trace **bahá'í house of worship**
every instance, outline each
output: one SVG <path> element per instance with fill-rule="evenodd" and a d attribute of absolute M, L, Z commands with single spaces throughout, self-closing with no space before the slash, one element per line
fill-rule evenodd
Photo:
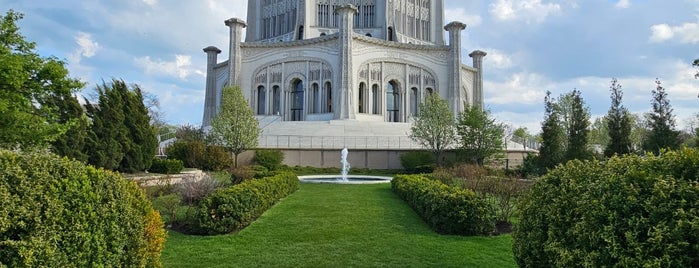
<path fill-rule="evenodd" d="M 228 48 L 229 58 L 219 63 L 218 56 L 222 51 L 212 45 L 203 49 L 208 58 L 203 126 L 207 127 L 219 109 L 223 86 L 238 85 L 259 120 L 261 131 L 259 148 L 276 148 L 285 151 L 286 163 L 291 165 L 338 166 L 339 149 L 350 148 L 352 166 L 375 168 L 400 168 L 399 156 L 402 151 L 422 148 L 408 138 L 412 119 L 427 94 L 438 94 L 448 102 L 455 115 L 467 105 L 483 106 L 482 61 L 487 53 L 477 50 L 468 53 L 468 59 L 461 50 L 461 33 L 467 26 L 459 21 L 444 25 L 444 0 L 256 0 L 248 1 L 247 21 L 234 17 L 225 21 L 230 33 Z"/>

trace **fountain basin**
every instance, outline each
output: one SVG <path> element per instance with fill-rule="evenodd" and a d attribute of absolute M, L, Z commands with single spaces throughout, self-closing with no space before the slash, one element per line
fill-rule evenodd
<path fill-rule="evenodd" d="M 342 176 L 336 175 L 311 175 L 307 176 L 298 176 L 300 182 L 305 183 L 317 183 L 340 184 L 368 184 L 387 183 L 391 181 L 393 177 L 377 176 L 353 175 L 347 175 L 347 179 L 345 182 L 342 178 Z"/>

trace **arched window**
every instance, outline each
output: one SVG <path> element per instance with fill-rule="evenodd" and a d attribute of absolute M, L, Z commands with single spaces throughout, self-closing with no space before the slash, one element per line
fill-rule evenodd
<path fill-rule="evenodd" d="M 361 82 L 359 88 L 359 99 L 357 103 L 358 103 L 358 112 L 361 113 L 366 113 L 365 108 L 366 110 L 367 106 L 365 103 L 366 99 L 366 94 L 365 92 L 366 88 L 365 83 Z"/>
<path fill-rule="evenodd" d="M 298 40 L 302 40 L 304 35 L 304 28 L 302 24 L 300 27 L 299 25 L 298 36 Z"/>
<path fill-rule="evenodd" d="M 259 86 L 257 90 L 257 114 L 260 115 L 264 115 L 266 112 L 266 90 L 264 86 Z"/>
<path fill-rule="evenodd" d="M 312 88 L 312 93 L 310 102 L 312 106 L 311 107 L 311 113 L 321 113 L 320 109 L 321 107 L 320 102 L 321 100 L 319 87 L 317 83 L 313 83 Z"/>
<path fill-rule="evenodd" d="M 411 94 L 410 107 L 411 115 L 416 116 L 418 113 L 419 96 L 419 92 L 417 88 L 413 87 L 411 90 Z"/>
<path fill-rule="evenodd" d="M 394 41 L 394 36 L 393 38 L 394 32 L 393 34 L 393 29 L 392 27 L 388 27 L 387 36 L 388 41 Z"/>
<path fill-rule="evenodd" d="M 400 122 L 400 90 L 395 82 L 396 81 L 391 81 L 387 84 L 386 97 L 386 107 L 388 119 L 389 122 Z"/>
<path fill-rule="evenodd" d="M 434 92 L 433 88 L 428 88 L 426 89 L 427 93 L 428 94 L 433 94 Z"/>
<path fill-rule="evenodd" d="M 273 86 L 273 90 L 272 95 L 273 93 L 272 113 L 275 115 L 280 115 L 281 106 L 280 108 L 281 100 L 281 94 L 279 86 L 275 86 L 277 85 Z"/>
<path fill-rule="evenodd" d="M 326 102 L 326 113 L 332 113 L 333 111 L 332 106 L 333 102 L 332 97 L 332 89 L 331 84 L 330 82 L 326 82 L 324 86 Z"/>
<path fill-rule="evenodd" d="M 292 83 L 292 89 L 290 99 L 291 97 L 291 121 L 299 121 L 303 120 L 304 95 L 304 89 L 302 80 L 297 80 Z"/>
<path fill-rule="evenodd" d="M 377 84 L 374 84 L 372 87 L 372 114 L 379 114 L 379 102 L 380 104 L 379 97 L 379 88 Z"/>

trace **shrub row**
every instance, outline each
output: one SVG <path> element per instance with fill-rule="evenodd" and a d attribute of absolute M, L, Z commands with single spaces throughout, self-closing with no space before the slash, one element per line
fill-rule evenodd
<path fill-rule="evenodd" d="M 177 159 L 164 159 L 157 157 L 155 157 L 152 162 L 152 164 L 149 170 L 150 172 L 164 174 L 177 174 L 181 172 L 184 168 L 182 161 Z"/>
<path fill-rule="evenodd" d="M 126 180 L 117 174 L 43 152 L 26 153 L 0 150 L 0 267 L 129 267 L 160 266 L 160 253 L 166 236 L 159 214 L 154 210 L 141 189 L 134 183 Z"/>
<path fill-rule="evenodd" d="M 518 264 L 523 267 L 613 267 L 699 267 L 699 155 L 699 151 L 686 149 L 678 152 L 667 152 L 660 156 L 627 156 L 609 159 L 606 163 L 572 161 L 551 171 L 535 183 L 520 204 L 522 218 L 513 235 L 513 250 Z"/>
<path fill-rule="evenodd" d="M 420 175 L 397 175 L 391 182 L 393 191 L 413 208 L 434 231 L 443 234 L 472 235 L 482 235 L 491 234 L 494 230 L 494 212 L 492 207 L 485 201 L 477 197 L 473 191 L 448 186 L 438 181 L 432 180 Z"/>
<path fill-rule="evenodd" d="M 224 189 L 220 189 L 204 198 L 200 203 L 198 215 L 197 215 L 199 226 L 204 233 L 211 234 L 225 234 L 240 230 L 248 225 L 279 200 L 296 191 L 299 187 L 299 181 L 295 174 L 291 173 L 280 173 L 274 176 L 265 178 L 246 181 L 229 188 Z"/>

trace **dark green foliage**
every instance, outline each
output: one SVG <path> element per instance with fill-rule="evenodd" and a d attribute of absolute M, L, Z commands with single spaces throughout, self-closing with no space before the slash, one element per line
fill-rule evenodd
<path fill-rule="evenodd" d="M 176 129 L 175 136 L 176 137 L 178 141 L 200 141 L 200 142 L 205 140 L 205 136 L 204 132 L 202 128 L 191 125 L 186 124 L 181 126 Z"/>
<path fill-rule="evenodd" d="M 178 141 L 171 145 L 167 149 L 167 154 L 168 158 L 173 159 L 177 159 L 183 162 L 184 166 L 188 168 L 201 168 L 201 162 L 205 155 L 206 151 L 206 146 L 203 142 L 199 141 Z"/>
<path fill-rule="evenodd" d="M 275 171 L 280 168 L 284 159 L 284 153 L 279 150 L 274 150 L 268 149 L 266 150 L 256 150 L 255 152 L 254 161 L 258 164 L 265 167 L 269 170 Z"/>
<path fill-rule="evenodd" d="M 247 181 L 226 189 L 220 189 L 204 198 L 200 203 L 197 219 L 201 229 L 209 234 L 224 234 L 233 232 L 241 229 L 247 226 L 278 201 L 283 198 L 296 191 L 299 187 L 299 181 L 295 174 L 289 173 L 281 173 L 271 177 Z"/>
<path fill-rule="evenodd" d="M 555 100 L 552 99 L 550 91 L 547 91 L 547 94 L 545 98 L 545 117 L 542 126 L 541 138 L 542 138 L 541 146 L 539 149 L 539 164 L 538 162 L 539 169 L 544 170 L 552 168 L 563 161 L 563 135 L 560 118 L 555 108 Z"/>
<path fill-rule="evenodd" d="M 606 118 L 609 141 L 604 151 L 605 157 L 611 157 L 614 155 L 622 155 L 630 153 L 632 148 L 631 137 L 631 120 L 629 112 L 622 104 L 623 93 L 621 89 L 621 85 L 617 83 L 617 79 L 613 79 L 611 87 L 611 105 Z"/>
<path fill-rule="evenodd" d="M 679 136 L 679 131 L 675 130 L 675 116 L 672 114 L 673 110 L 670 104 L 667 94 L 660 81 L 656 79 L 656 89 L 652 91 L 653 99 L 652 101 L 653 111 L 646 115 L 647 126 L 649 131 L 643 143 L 643 149 L 647 152 L 658 154 L 663 149 L 678 149 L 681 143 Z"/>
<path fill-rule="evenodd" d="M 168 174 L 177 174 L 181 172 L 184 168 L 182 161 L 175 159 L 163 159 L 157 157 L 153 159 L 152 164 L 149 171 L 153 173 Z"/>
<path fill-rule="evenodd" d="M 406 171 L 410 173 L 430 173 L 434 170 L 435 166 L 435 154 L 427 151 L 410 151 L 400 156 L 401 164 Z"/>
<path fill-rule="evenodd" d="M 567 146 L 565 154 L 565 160 L 567 161 L 576 159 L 581 160 L 591 159 L 592 155 L 588 148 L 588 138 L 590 122 L 590 116 L 589 109 L 584 106 L 584 102 L 581 95 L 581 92 L 577 90 L 573 90 L 570 94 L 571 102 L 567 138 Z"/>
<path fill-rule="evenodd" d="M 478 106 L 467 106 L 463 112 L 459 113 L 457 120 L 457 133 L 460 138 L 461 144 L 458 152 L 461 158 L 470 163 L 476 164 L 483 166 L 486 159 L 494 157 L 502 153 L 503 149 L 504 131 L 504 125 L 496 121 L 487 110 L 483 110 Z"/>
<path fill-rule="evenodd" d="M 206 147 L 204 156 L 201 159 L 200 168 L 204 170 L 211 171 L 220 171 L 225 170 L 229 168 L 233 165 L 233 159 L 230 153 L 227 152 L 225 148 L 220 146 L 208 145 Z"/>
<path fill-rule="evenodd" d="M 159 266 L 159 256 L 166 236 L 159 215 L 153 209 L 142 190 L 134 183 L 126 180 L 117 174 L 46 153 L 22 153 L 0 150 L 0 266 L 19 267 L 130 267 Z"/>
<path fill-rule="evenodd" d="M 42 57 L 34 51 L 36 44 L 25 39 L 16 23 L 23 18 L 22 14 L 9 10 L 4 16 L 0 14 L 0 147 L 6 148 L 17 147 L 46 146 L 61 136 L 71 127 L 74 118 L 65 121 L 60 119 L 60 107 L 57 100 L 68 100 L 73 98 L 72 94 L 82 88 L 84 84 L 78 80 L 70 78 L 64 62 L 54 57 Z"/>
<path fill-rule="evenodd" d="M 393 191 L 410 205 L 417 214 L 435 231 L 441 234 L 472 235 L 485 235 L 490 234 L 495 230 L 493 208 L 485 201 L 477 197 L 474 191 L 448 186 L 438 181 L 432 180 L 420 175 L 397 175 L 391 182 Z"/>
<path fill-rule="evenodd" d="M 62 135 L 52 142 L 52 151 L 58 155 L 81 161 L 86 163 L 88 159 L 86 144 L 90 131 L 89 121 L 82 106 L 75 97 L 66 98 L 54 97 L 54 105 L 58 108 L 59 122 L 63 124 L 69 124 L 71 127 Z"/>
<path fill-rule="evenodd" d="M 699 267 L 699 150 L 686 149 L 678 152 L 666 151 L 659 157 L 650 155 L 642 156 L 628 155 L 610 158 L 606 163 L 590 161 L 572 161 L 550 172 L 532 186 L 531 191 L 520 202 L 521 220 L 515 230 L 513 248 L 518 264 L 523 267 L 677 267 Z"/>

